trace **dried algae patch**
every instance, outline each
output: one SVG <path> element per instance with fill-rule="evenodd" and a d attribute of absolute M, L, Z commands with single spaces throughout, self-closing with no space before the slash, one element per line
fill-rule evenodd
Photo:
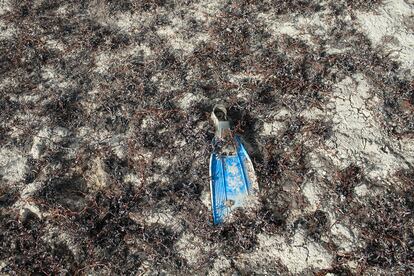
<path fill-rule="evenodd" d="M 211 249 L 209 245 L 204 242 L 198 237 L 188 233 L 184 233 L 181 237 L 177 242 L 175 246 L 182 257 L 187 261 L 190 266 L 196 267 L 204 262 L 208 255 L 208 253 Z"/>
<path fill-rule="evenodd" d="M 308 269 L 316 268 L 317 269 L 326 269 L 330 267 L 333 256 L 324 248 L 315 242 L 306 239 L 305 234 L 301 231 L 297 231 L 291 239 L 287 239 L 283 236 L 277 235 L 272 236 L 264 234 L 258 234 L 258 247 L 252 254 L 243 254 L 238 257 L 238 262 L 247 269 L 248 266 L 252 266 L 260 271 L 263 265 L 270 266 L 274 266 L 279 263 L 287 267 L 290 272 L 296 274 L 304 272 Z"/>
<path fill-rule="evenodd" d="M 383 51 L 392 58 L 401 62 L 405 69 L 413 76 L 414 72 L 411 70 L 414 66 L 414 36 L 412 19 L 414 15 L 413 8 L 413 3 L 409 1 L 399 0 L 390 0 L 385 2 L 378 9 L 368 12 L 358 12 L 356 13 L 358 21 L 363 30 L 375 46 L 382 48 Z"/>
<path fill-rule="evenodd" d="M 26 171 L 26 162 L 27 158 L 21 154 L 19 150 L 15 149 L 4 148 L 0 148 L 0 174 L 1 178 L 10 183 L 16 183 L 20 182 L 24 178 Z"/>
<path fill-rule="evenodd" d="M 0 274 L 128 274 L 246 275 L 357 274 L 413 274 L 412 220 L 414 149 L 414 103 L 412 74 L 413 56 L 412 52 L 413 4 L 408 0 L 282 1 L 212 1 L 198 0 L 186 2 L 163 0 L 133 1 L 4 1 L 0 4 Z M 259 208 L 252 216 L 239 212 L 230 223 L 215 227 L 211 221 L 208 167 L 208 157 L 214 130 L 207 120 L 216 99 L 225 100 L 238 131 L 246 140 L 260 186 Z"/>
<path fill-rule="evenodd" d="M 381 117 L 379 108 L 380 104 L 380 100 L 372 89 L 363 75 L 355 75 L 351 78 L 347 78 L 336 85 L 332 102 L 334 110 L 333 120 L 334 128 L 333 126 L 334 135 L 332 139 L 327 143 L 334 153 L 332 159 L 342 168 L 346 167 L 355 162 L 360 165 L 371 166 L 369 176 L 373 178 L 382 177 L 387 177 L 392 174 L 402 165 L 399 157 L 393 153 L 399 151 L 398 145 L 383 129 L 379 120 Z"/>

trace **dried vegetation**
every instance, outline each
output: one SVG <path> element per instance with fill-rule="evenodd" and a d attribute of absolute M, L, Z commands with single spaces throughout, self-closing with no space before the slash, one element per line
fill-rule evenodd
<path fill-rule="evenodd" d="M 414 128 L 414 81 L 399 75 L 400 65 L 377 48 L 344 16 L 357 11 L 370 11 L 381 5 L 381 1 L 213 1 L 212 5 L 195 1 L 178 2 L 165 0 L 88 2 L 83 1 L 4 1 L 0 21 L 16 30 L 0 38 L 0 147 L 14 149 L 26 157 L 24 179 L 10 182 L 2 175 L 8 172 L 0 166 L 0 272 L 12 274 L 131 274 L 165 272 L 169 274 L 204 274 L 210 271 L 252 273 L 238 262 L 239 254 L 248 254 L 265 245 L 258 243 L 258 234 L 290 236 L 299 229 L 305 231 L 306 239 L 321 245 L 335 258 L 330 267 L 318 268 L 316 264 L 309 264 L 309 273 L 350 275 L 356 273 L 412 273 L 414 268 L 413 167 L 410 161 L 390 181 L 368 178 L 369 162 L 341 167 L 331 162 L 324 164 L 327 174 L 321 175 L 309 159 L 314 149 L 326 149 L 326 142 L 335 138 L 330 109 L 326 107 L 332 96 L 333 85 L 348 76 L 363 74 L 368 79 L 373 94 L 381 100 L 380 121 L 390 139 L 412 139 Z M 250 146 L 260 184 L 262 207 L 254 219 L 238 213 L 234 222 L 213 227 L 208 208 L 201 199 L 209 194 L 208 158 L 213 130 L 208 122 L 210 109 L 219 98 L 231 106 L 230 115 Z M 259 14 L 270 14 L 284 18 L 313 15 L 326 11 L 331 22 L 323 35 L 312 35 L 312 44 L 300 37 L 274 33 Z M 332 240 L 331 227 L 340 220 L 358 231 L 354 248 L 345 252 Z M 208 35 L 208 39 L 198 41 L 190 53 L 170 46 L 179 38 L 167 38 L 159 32 L 173 26 L 190 40 L 202 33 Z M 303 189 L 309 181 L 321 182 L 323 203 L 312 209 Z M 265 122 L 271 121 L 279 110 L 286 110 L 290 115 L 279 120 L 285 125 L 276 135 L 261 135 Z M 177 246 L 186 234 L 196 237 L 198 247 L 192 250 Z M 365 185 L 379 194 L 362 197 L 355 194 L 355 187 Z M 277 267 L 263 265 L 262 271 L 288 273 L 283 263 L 277 260 Z M 328 115 L 316 118 L 302 115 L 309 109 L 323 110 Z M 220 257 L 230 261 L 218 270 L 217 263 Z M 147 213 L 159 216 L 154 222 Z"/>

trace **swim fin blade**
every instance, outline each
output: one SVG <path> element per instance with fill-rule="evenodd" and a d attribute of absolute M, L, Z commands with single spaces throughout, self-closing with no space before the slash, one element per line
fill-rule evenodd
<path fill-rule="evenodd" d="M 210 158 L 210 179 L 211 199 L 214 224 L 218 224 L 223 223 L 233 210 L 240 207 L 247 208 L 255 207 L 257 196 L 258 186 L 252 162 L 239 136 L 232 134 L 228 120 L 226 110 L 224 106 L 218 105 L 213 109 L 212 118 L 216 128 L 216 134 L 213 143 L 214 149 Z M 222 113 L 220 119 L 217 113 Z"/>

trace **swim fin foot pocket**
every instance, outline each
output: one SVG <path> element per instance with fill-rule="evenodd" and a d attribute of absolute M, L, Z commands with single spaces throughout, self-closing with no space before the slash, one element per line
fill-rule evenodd
<path fill-rule="evenodd" d="M 232 132 L 228 118 L 226 109 L 224 105 L 216 105 L 213 109 L 211 117 L 216 129 L 213 141 L 213 151 L 210 157 L 210 180 L 211 202 L 214 224 L 220 224 L 230 219 L 232 211 L 242 207 L 244 211 L 250 213 L 255 210 L 258 205 L 258 185 L 253 165 L 251 160 L 243 144 L 240 136 L 236 135 Z"/>

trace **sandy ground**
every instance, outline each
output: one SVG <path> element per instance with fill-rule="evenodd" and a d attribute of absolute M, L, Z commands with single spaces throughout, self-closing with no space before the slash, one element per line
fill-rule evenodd
<path fill-rule="evenodd" d="M 0 0 L 0 273 L 7 275 L 46 274 L 137 275 L 381 275 L 414 273 L 414 4 L 410 0 L 275 1 L 178 1 L 160 0 L 130 1 L 24 1 Z M 218 102 L 226 103 L 237 131 L 244 136 L 256 170 L 260 188 L 260 209 L 253 215 L 236 214 L 235 221 L 219 226 L 212 225 L 209 184 L 208 163 L 214 129 L 209 119 L 210 110 Z"/>

